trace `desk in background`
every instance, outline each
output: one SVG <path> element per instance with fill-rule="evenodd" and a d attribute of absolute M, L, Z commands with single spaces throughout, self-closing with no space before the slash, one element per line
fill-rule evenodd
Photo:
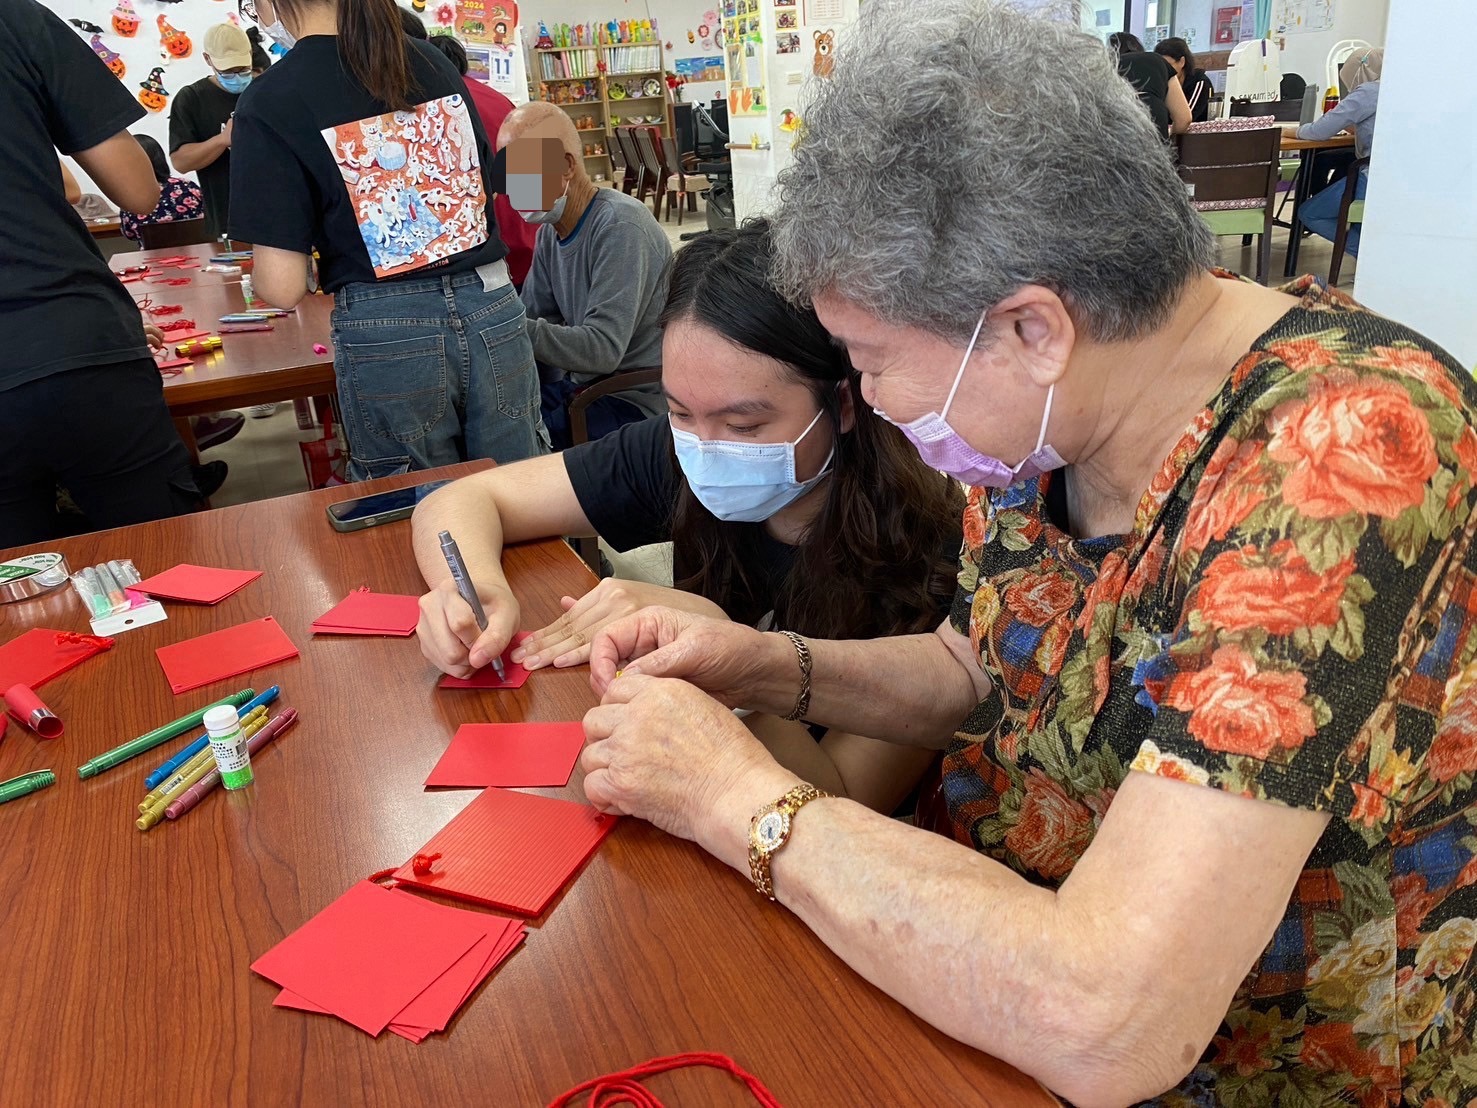
<path fill-rule="evenodd" d="M 314 343 L 330 347 L 332 297 L 312 294 L 305 297 L 293 315 L 271 319 L 274 331 L 225 334 L 223 350 L 192 359 L 192 366 L 164 379 L 164 396 L 182 436 L 194 452 L 193 437 L 186 417 L 258 404 L 335 393 L 335 379 L 332 352 L 322 355 L 313 352 Z M 162 324 L 178 318 L 194 319 L 201 329 L 217 330 L 221 316 L 245 310 L 239 275 L 206 273 L 199 269 L 167 268 L 149 272 L 148 277 L 190 277 L 189 285 L 171 286 L 164 280 L 141 280 L 124 285 L 137 301 L 149 296 L 155 304 L 181 304 L 183 312 L 153 320 Z M 108 263 L 115 272 L 159 258 L 187 255 L 201 259 L 202 266 L 223 248 L 214 243 L 136 252 L 117 255 Z"/>
<path fill-rule="evenodd" d="M 1294 187 L 1293 208 L 1289 223 L 1289 240 L 1284 269 L 1284 274 L 1288 279 L 1297 276 L 1297 267 L 1302 235 L 1302 230 L 1298 222 L 1298 214 L 1302 204 L 1312 193 L 1312 167 L 1314 158 L 1318 150 L 1353 148 L 1355 140 L 1352 135 L 1340 134 L 1329 140 L 1314 140 L 1292 137 L 1288 130 L 1284 129 L 1280 150 L 1285 154 L 1295 152 L 1299 154 L 1300 164 Z"/>
<path fill-rule="evenodd" d="M 145 575 L 181 562 L 263 569 L 266 576 L 214 607 L 168 603 L 168 621 L 122 634 L 114 648 L 45 686 L 42 694 L 67 725 L 64 737 L 48 744 L 14 728 L 0 746 L 0 779 L 50 766 L 57 785 L 1 807 L 0 895 L 7 969 L 0 976 L 0 1007 L 11 1029 L 0 1066 L 6 1104 L 211 1105 L 542 1105 L 580 1080 L 688 1049 L 725 1052 L 762 1079 L 785 1105 L 1056 1104 L 1031 1078 L 934 1030 L 855 975 L 790 913 L 757 897 L 745 877 L 639 820 L 623 820 L 514 955 L 480 988 L 446 1033 L 418 1047 L 385 1033 L 376 1041 L 336 1019 L 272 1008 L 276 987 L 250 973 L 249 963 L 367 874 L 405 861 L 476 795 L 470 790 L 426 792 L 421 783 L 461 722 L 579 719 L 593 703 L 586 669 L 538 672 L 518 692 L 440 692 L 414 638 L 311 637 L 308 624 L 360 585 L 402 594 L 422 591 L 404 522 L 341 536 L 329 528 L 323 508 L 336 499 L 474 472 L 486 463 L 474 463 L 225 509 L 50 543 L 76 567 L 128 556 Z M 241 687 L 278 684 L 299 725 L 254 760 L 256 783 L 239 794 L 219 791 L 179 821 L 142 834 L 133 827 L 142 779 L 163 757 L 144 756 L 84 782 L 74 768 L 94 754 Z M 154 648 L 270 613 L 303 652 L 301 658 L 176 697 L 168 692 Z M 559 596 L 585 592 L 594 580 L 563 542 L 511 547 L 504 562 L 530 628 L 560 615 Z M 652 1082 L 667 1103 L 691 1107 L 752 1104 L 738 1084 L 715 1072 L 683 1071 Z M 31 626 L 87 631 L 78 599 L 63 591 L 0 608 L 6 640 Z M 569 788 L 537 791 L 582 800 L 578 770 Z"/>

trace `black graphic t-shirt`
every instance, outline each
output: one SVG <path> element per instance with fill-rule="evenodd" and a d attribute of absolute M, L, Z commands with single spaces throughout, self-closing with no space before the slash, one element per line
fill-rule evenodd
<path fill-rule="evenodd" d="M 488 215 L 491 198 L 501 186 L 501 173 L 479 119 L 469 106 L 463 79 L 440 53 L 417 40 L 407 40 L 415 106 L 411 111 L 392 111 L 355 80 L 341 59 L 335 36 L 310 36 L 299 43 L 240 96 L 234 125 L 230 225 L 232 238 L 300 253 L 319 252 L 321 284 L 331 293 L 349 283 L 467 271 L 501 259 L 507 251 Z"/>

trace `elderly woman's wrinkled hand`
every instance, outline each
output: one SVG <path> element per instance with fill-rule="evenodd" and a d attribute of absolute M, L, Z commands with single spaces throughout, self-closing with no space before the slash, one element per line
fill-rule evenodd
<path fill-rule="evenodd" d="M 769 772 L 784 773 L 750 731 L 725 707 L 686 682 L 637 676 L 619 678 L 610 688 L 602 705 L 591 710 L 584 719 L 587 745 L 580 758 L 586 796 L 596 808 L 607 813 L 637 816 L 672 834 L 710 847 L 707 833 L 731 806 L 731 798 L 753 792 L 746 783 Z"/>
<path fill-rule="evenodd" d="M 794 649 L 778 636 L 765 634 L 745 625 L 663 607 L 645 608 L 600 630 L 592 644 L 590 658 L 592 688 L 602 697 L 620 672 L 686 680 L 730 707 L 757 707 L 768 684 L 783 683 L 793 700 Z"/>

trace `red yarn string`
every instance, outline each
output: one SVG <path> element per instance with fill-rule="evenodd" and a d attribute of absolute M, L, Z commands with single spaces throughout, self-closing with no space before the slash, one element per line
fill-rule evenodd
<path fill-rule="evenodd" d="M 637 1108 L 664 1108 L 663 1103 L 640 1083 L 646 1078 L 681 1068 L 703 1066 L 718 1069 L 742 1081 L 761 1108 L 783 1108 L 780 1103 L 759 1079 L 743 1070 L 734 1060 L 723 1054 L 712 1052 L 689 1052 L 654 1059 L 626 1070 L 590 1079 L 576 1086 L 550 1102 L 549 1108 L 573 1108 L 577 1098 L 588 1092 L 585 1108 L 612 1108 L 624 1104 Z"/>

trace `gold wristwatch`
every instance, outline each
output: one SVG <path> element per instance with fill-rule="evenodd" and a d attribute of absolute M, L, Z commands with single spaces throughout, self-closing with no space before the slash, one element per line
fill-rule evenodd
<path fill-rule="evenodd" d="M 752 879 L 757 892 L 772 901 L 775 899 L 771 874 L 771 858 L 788 842 L 796 813 L 809 801 L 833 795 L 822 791 L 809 784 L 801 784 L 791 789 L 776 802 L 759 809 L 752 818 L 749 836 L 749 861 Z"/>

